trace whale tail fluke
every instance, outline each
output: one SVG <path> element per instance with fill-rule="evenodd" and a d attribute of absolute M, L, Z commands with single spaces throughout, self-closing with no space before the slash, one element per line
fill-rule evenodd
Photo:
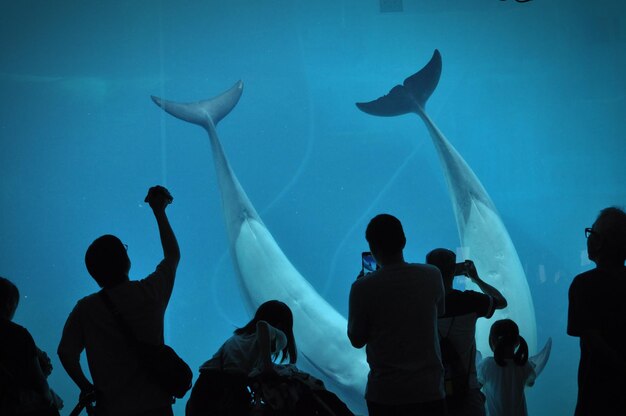
<path fill-rule="evenodd" d="M 441 56 L 438 50 L 435 50 L 431 59 L 421 70 L 405 79 L 403 85 L 397 85 L 391 89 L 388 94 L 373 101 L 355 104 L 362 111 L 372 115 L 388 117 L 424 111 L 426 102 L 435 89 L 439 81 L 441 73 L 442 65 Z"/>
<path fill-rule="evenodd" d="M 243 90 L 243 85 L 242 81 L 238 81 L 231 88 L 219 95 L 211 99 L 190 103 L 179 103 L 162 99 L 155 96 L 151 96 L 153 101 L 167 112 L 172 115 L 182 120 L 206 127 L 211 123 L 215 126 L 233 109 L 239 100 Z"/>

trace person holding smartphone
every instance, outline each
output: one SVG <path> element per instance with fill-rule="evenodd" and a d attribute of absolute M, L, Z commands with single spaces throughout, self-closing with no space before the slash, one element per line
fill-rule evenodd
<path fill-rule="evenodd" d="M 444 348 L 453 349 L 453 354 L 461 367 L 462 381 L 462 389 L 457 388 L 455 393 L 448 383 L 450 375 L 446 375 L 447 394 L 446 399 L 448 410 L 450 416 L 485 416 L 485 398 L 481 391 L 477 379 L 475 362 L 476 354 L 475 331 L 477 318 L 490 318 L 497 309 L 501 309 L 507 307 L 507 301 L 497 289 L 483 281 L 480 277 L 473 262 L 469 260 L 460 263 L 456 263 L 456 254 L 450 250 L 443 248 L 438 248 L 428 253 L 426 257 L 426 263 L 436 266 L 440 270 L 445 291 L 445 313 L 438 321 L 440 339 L 446 339 L 441 341 L 444 362 L 447 354 Z M 461 291 L 453 288 L 453 282 L 456 276 L 466 276 L 479 287 L 482 293 L 474 291 Z"/>
<path fill-rule="evenodd" d="M 363 259 L 363 272 L 352 285 L 349 298 L 348 337 L 355 348 L 366 347 L 367 360 L 370 368 L 365 395 L 370 416 L 399 415 L 445 415 L 445 405 L 443 385 L 443 372 L 437 335 L 437 317 L 444 312 L 444 291 L 440 272 L 434 267 L 423 264 L 413 264 L 405 262 L 403 252 L 406 242 L 402 225 L 398 219 L 388 214 L 381 214 L 372 219 L 366 228 L 366 238 L 376 266 L 371 261 L 366 254 Z"/>

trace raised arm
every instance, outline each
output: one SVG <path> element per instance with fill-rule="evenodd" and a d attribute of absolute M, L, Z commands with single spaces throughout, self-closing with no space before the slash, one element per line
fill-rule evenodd
<path fill-rule="evenodd" d="M 156 186 L 150 188 L 145 199 L 152 209 L 156 219 L 158 227 L 165 260 L 172 266 L 175 271 L 180 260 L 180 251 L 177 240 L 171 226 L 165 211 L 167 206 L 174 200 L 167 189 L 161 186 Z"/>
<path fill-rule="evenodd" d="M 494 299 L 494 309 L 502 309 L 506 307 L 508 303 L 503 295 L 494 287 L 483 281 L 479 276 L 475 267 L 474 263 L 470 260 L 466 260 L 467 275 L 480 289 L 484 293 L 490 296 Z"/>

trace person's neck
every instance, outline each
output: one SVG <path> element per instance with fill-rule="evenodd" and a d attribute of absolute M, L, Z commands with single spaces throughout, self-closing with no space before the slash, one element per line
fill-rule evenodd
<path fill-rule="evenodd" d="M 377 261 L 381 267 L 387 267 L 405 263 L 403 255 L 403 252 L 396 253 L 387 255 L 379 255 L 375 257 Z"/>
<path fill-rule="evenodd" d="M 600 258 L 596 260 L 595 259 L 596 266 L 597 268 L 604 269 L 618 269 L 624 267 L 624 261 L 622 260 L 607 258 Z"/>
<path fill-rule="evenodd" d="M 120 277 L 103 288 L 107 289 L 111 289 L 129 281 L 130 281 L 129 276 L 127 275 L 123 275 L 125 276 Z"/>

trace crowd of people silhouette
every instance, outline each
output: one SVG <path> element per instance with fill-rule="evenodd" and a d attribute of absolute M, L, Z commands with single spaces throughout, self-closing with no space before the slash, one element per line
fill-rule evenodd
<path fill-rule="evenodd" d="M 129 279 L 131 263 L 125 244 L 112 234 L 99 237 L 87 248 L 85 259 L 86 269 L 101 289 L 79 300 L 67 318 L 57 352 L 63 367 L 80 390 L 79 402 L 72 414 L 83 411 L 100 416 L 172 416 L 173 397 L 182 397 L 191 388 L 185 412 L 188 416 L 219 415 L 353 415 L 346 405 L 315 377 L 298 369 L 293 315 L 290 307 L 278 298 L 261 304 L 249 323 L 238 329 L 200 369 L 192 389 L 185 363 L 164 342 L 163 319 L 174 285 L 181 252 L 165 210 L 174 199 L 165 187 L 150 187 L 145 200 L 154 212 L 164 256 L 153 273 L 141 280 Z M 361 271 L 350 290 L 347 336 L 355 349 L 365 347 L 369 369 L 365 398 L 370 416 L 403 415 L 464 415 L 515 416 L 528 414 L 523 388 L 533 385 L 537 376 L 526 342 L 510 318 L 493 322 L 488 340 L 494 357 L 477 358 L 475 331 L 477 319 L 490 319 L 496 310 L 507 308 L 507 301 L 499 290 L 482 280 L 471 259 L 458 263 L 454 251 L 439 247 L 427 253 L 425 264 L 405 262 L 404 251 L 406 240 L 401 221 L 389 214 L 379 214 L 370 221 L 364 234 L 377 267 Z M 626 409 L 626 356 L 621 339 L 626 328 L 626 305 L 620 299 L 626 288 L 626 212 L 614 207 L 602 210 L 591 228 L 585 228 L 589 258 L 597 267 L 575 277 L 570 287 L 567 334 L 580 338 L 580 358 L 576 415 L 616 414 Z M 3 276 L 0 281 L 0 415 L 58 415 L 64 403 L 46 382 L 52 370 L 49 357 L 37 347 L 29 331 L 12 321 L 20 299 L 18 287 Z M 481 291 L 454 290 L 455 276 L 467 276 Z M 84 372 L 79 358 L 85 351 L 90 378 Z"/>

